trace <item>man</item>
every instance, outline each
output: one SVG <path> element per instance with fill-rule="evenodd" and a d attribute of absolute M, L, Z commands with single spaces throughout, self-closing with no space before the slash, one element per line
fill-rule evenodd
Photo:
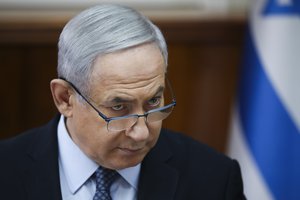
<path fill-rule="evenodd" d="M 51 81 L 50 87 L 55 104 L 60 114 L 45 126 L 28 131 L 13 139 L 1 142 L 0 147 L 0 181 L 1 199 L 55 200 L 60 199 L 68 200 L 109 199 L 119 200 L 134 199 L 148 200 L 189 199 L 220 199 L 237 200 L 244 199 L 240 170 L 237 162 L 230 159 L 197 142 L 177 133 L 161 129 L 162 122 L 171 112 L 176 103 L 171 87 L 166 77 L 167 65 L 167 48 L 160 30 L 146 18 L 132 9 L 116 5 L 104 4 L 87 9 L 75 17 L 64 27 L 59 40 L 58 67 L 58 78 Z M 170 90 L 170 98 L 164 93 Z"/>

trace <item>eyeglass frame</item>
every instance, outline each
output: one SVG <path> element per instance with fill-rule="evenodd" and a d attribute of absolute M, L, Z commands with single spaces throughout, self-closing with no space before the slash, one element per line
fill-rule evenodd
<path fill-rule="evenodd" d="M 137 119 L 141 117 L 145 117 L 147 123 L 147 116 L 152 113 L 157 112 L 173 107 L 175 107 L 177 103 L 176 100 L 171 84 L 168 78 L 166 76 L 166 81 L 172 97 L 172 102 L 169 104 L 158 108 L 152 109 L 148 111 L 143 114 L 134 114 L 126 115 L 118 117 L 108 117 L 100 111 L 84 96 L 74 84 L 63 77 L 59 77 L 59 79 L 63 80 L 69 84 L 76 92 L 78 94 L 91 106 L 106 123 L 107 130 L 110 131 L 108 127 L 109 123 L 110 122 L 114 120 L 126 119 L 127 118 L 136 117 Z M 135 123 L 131 126 L 132 127 Z"/>

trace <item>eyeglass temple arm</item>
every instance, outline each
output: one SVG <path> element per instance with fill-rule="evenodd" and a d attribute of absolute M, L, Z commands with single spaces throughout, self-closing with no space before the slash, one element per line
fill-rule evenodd
<path fill-rule="evenodd" d="M 88 101 L 86 97 L 82 94 L 81 93 L 74 84 L 62 77 L 59 77 L 59 79 L 66 81 L 76 92 L 77 93 L 93 108 L 106 122 L 109 122 L 110 121 L 109 118 L 102 113 L 98 111 L 98 110 L 93 104 Z"/>
<path fill-rule="evenodd" d="M 172 98 L 172 102 L 174 102 L 175 103 L 174 106 L 176 105 L 176 98 L 172 87 L 171 84 L 170 79 L 169 81 L 168 77 L 166 77 L 167 84 L 170 90 Z"/>

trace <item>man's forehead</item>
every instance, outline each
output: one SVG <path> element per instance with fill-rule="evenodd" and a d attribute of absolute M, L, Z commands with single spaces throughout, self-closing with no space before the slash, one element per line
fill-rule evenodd
<path fill-rule="evenodd" d="M 161 74 L 155 75 L 149 74 L 144 76 L 130 77 L 125 78 L 123 77 L 105 77 L 98 76 L 98 78 L 93 80 L 91 85 L 91 94 L 96 96 L 100 95 L 107 100 L 110 96 L 110 99 L 117 97 L 123 97 L 122 99 L 127 96 L 128 97 L 137 95 L 154 94 L 163 90 L 165 86 L 165 74 Z"/>
<path fill-rule="evenodd" d="M 161 73 L 165 73 L 166 69 L 163 57 L 159 49 L 156 45 L 150 44 L 145 44 L 139 46 L 120 51 L 114 52 L 107 54 L 98 56 L 94 63 L 93 74 L 92 76 L 97 78 L 97 76 L 103 79 L 114 77 L 123 78 L 149 75 L 153 74 L 153 75 Z"/>

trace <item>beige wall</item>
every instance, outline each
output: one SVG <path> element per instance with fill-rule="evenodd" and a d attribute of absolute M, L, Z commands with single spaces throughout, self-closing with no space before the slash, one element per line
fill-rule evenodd
<path fill-rule="evenodd" d="M 68 17 L 72 16 L 85 8 L 100 2 L 107 2 L 118 3 L 128 5 L 137 9 L 144 13 L 146 15 L 152 18 L 169 20 L 194 19 L 210 18 L 214 17 L 245 16 L 248 0 L 173 0 L 113 0 L 62 0 L 42 0 L 44 1 L 36 0 L 0 0 L 0 20 L 7 19 L 17 19 L 22 20 L 25 18 L 37 19 L 41 17 L 45 19 L 51 17 L 57 18 L 58 17 Z"/>

